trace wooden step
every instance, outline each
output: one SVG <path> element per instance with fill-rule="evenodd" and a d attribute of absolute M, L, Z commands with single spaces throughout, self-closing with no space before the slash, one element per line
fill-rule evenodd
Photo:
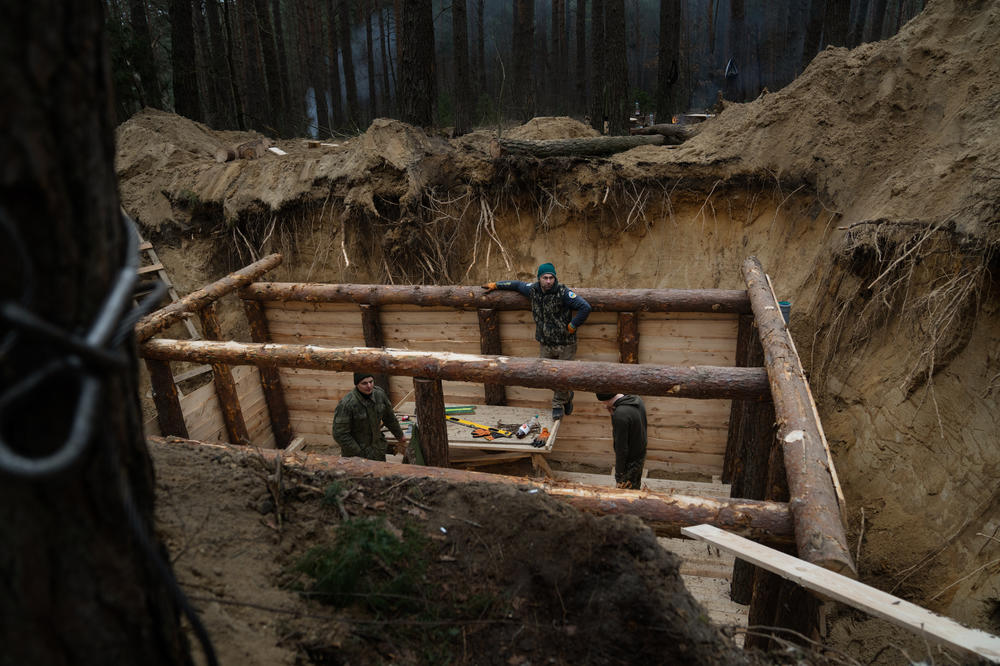
<path fill-rule="evenodd" d="M 148 274 L 149 273 L 164 270 L 164 266 L 160 263 L 157 263 L 152 265 L 139 268 L 137 272 L 140 275 Z"/>

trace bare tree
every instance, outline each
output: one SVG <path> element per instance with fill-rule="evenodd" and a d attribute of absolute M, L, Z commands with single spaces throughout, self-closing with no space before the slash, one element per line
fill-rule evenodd
<path fill-rule="evenodd" d="M 16 328 L 6 321 L 0 347 L 0 417 L 3 423 L 0 453 L 0 578 L 5 582 L 0 601 L 0 634 L 4 663 L 41 665 L 109 663 L 156 665 L 191 664 L 179 618 L 182 601 L 153 526 L 154 484 L 152 464 L 142 436 L 136 357 L 130 327 L 114 304 L 130 299 L 127 276 L 134 276 L 135 241 L 120 217 L 114 161 L 114 119 L 101 3 L 68 3 L 61 0 L 7 3 L 0 26 L 0 117 L 6 119 L 0 142 L 5 167 L 0 178 L 0 254 L 5 268 L 0 274 L 6 313 L 18 312 Z M 20 328 L 36 317 L 63 333 L 48 337 Z M 32 67 L 24 67 L 24 53 L 32 54 Z M 111 362 L 97 362 L 102 348 Z M 69 340 L 83 341 L 83 347 L 69 347 Z"/>

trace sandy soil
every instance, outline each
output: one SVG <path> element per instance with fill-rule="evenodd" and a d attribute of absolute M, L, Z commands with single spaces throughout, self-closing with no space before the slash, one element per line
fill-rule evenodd
<path fill-rule="evenodd" d="M 312 147 L 302 139 L 277 142 L 289 155 L 219 164 L 213 158 L 216 148 L 244 142 L 248 135 L 215 131 L 170 114 L 146 110 L 118 128 L 118 168 L 124 207 L 141 223 L 182 292 L 189 291 L 266 252 L 282 251 L 286 262 L 270 276 L 277 280 L 475 284 L 500 277 L 530 277 L 539 262 L 554 260 L 564 283 L 581 286 L 741 288 L 740 263 L 749 254 L 760 257 L 781 297 L 793 301 L 792 331 L 808 372 L 847 498 L 850 538 L 863 580 L 995 633 L 1000 631 L 1000 490 L 995 480 L 1000 476 L 1000 285 L 997 281 L 1000 236 L 1000 5 L 933 0 L 895 38 L 851 50 L 828 48 L 790 86 L 747 104 L 730 104 L 681 147 L 642 147 L 607 159 L 490 157 L 491 129 L 450 140 L 391 120 L 376 120 L 364 134 L 333 146 Z M 870 656 L 906 640 L 846 613 L 830 637 Z M 521 139 L 587 136 L 593 131 L 573 119 L 535 119 L 508 134 Z M 242 318 L 232 308 L 226 312 L 226 327 L 239 338 Z M 891 650 L 878 658 L 889 664 L 899 654 Z M 923 654 L 919 641 L 907 653 Z"/>

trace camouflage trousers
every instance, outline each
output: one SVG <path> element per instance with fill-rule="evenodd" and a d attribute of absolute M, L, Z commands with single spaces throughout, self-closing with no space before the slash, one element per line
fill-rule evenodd
<path fill-rule="evenodd" d="M 624 470 L 615 469 L 615 478 L 617 487 L 622 488 L 640 489 L 645 457 L 628 461 L 625 466 Z"/>
<path fill-rule="evenodd" d="M 539 356 L 544 359 L 567 360 L 572 360 L 575 356 L 577 349 L 577 343 L 574 339 L 574 341 L 564 345 L 547 345 L 540 342 L 540 351 Z M 562 407 L 572 399 L 572 392 L 568 390 L 560 389 L 554 392 L 552 403 L 553 408 Z"/>

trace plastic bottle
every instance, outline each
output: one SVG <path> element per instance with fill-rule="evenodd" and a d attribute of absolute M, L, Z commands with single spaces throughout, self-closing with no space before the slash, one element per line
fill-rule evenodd
<path fill-rule="evenodd" d="M 517 438 L 520 439 L 525 437 L 529 433 L 530 429 L 530 421 L 524 423 L 517 429 L 516 434 Z"/>

